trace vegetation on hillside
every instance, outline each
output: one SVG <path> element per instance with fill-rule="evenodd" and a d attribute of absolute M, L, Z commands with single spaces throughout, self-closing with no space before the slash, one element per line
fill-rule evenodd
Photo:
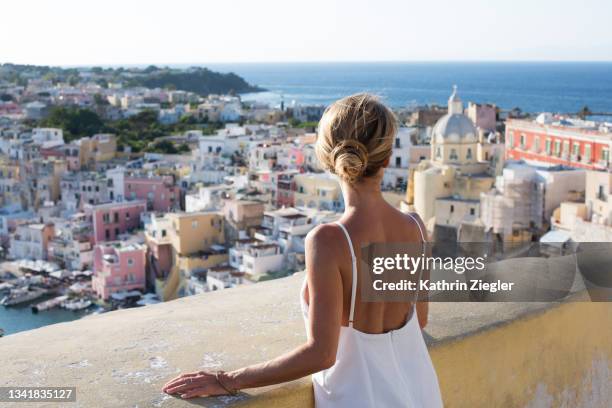
<path fill-rule="evenodd" d="M 27 85 L 29 78 L 40 78 L 49 81 L 53 84 L 64 83 L 75 85 L 83 81 L 92 81 L 98 84 L 103 88 L 107 88 L 109 83 L 122 83 L 126 86 L 142 86 L 152 88 L 160 88 L 189 91 L 205 96 L 212 93 L 219 94 L 241 93 L 262 91 L 263 89 L 250 84 L 241 77 L 233 73 L 219 73 L 203 67 L 193 67 L 185 69 L 151 66 L 144 68 L 104 68 L 100 67 L 80 68 L 68 68 L 30 65 L 7 64 L 0 64 L 0 79 L 23 86 Z"/>
<path fill-rule="evenodd" d="M 184 145 L 174 146 L 172 142 L 165 143 L 161 141 L 154 143 L 156 139 L 161 137 L 184 132 L 188 130 L 200 130 L 205 134 L 212 134 L 222 127 L 219 123 L 198 122 L 192 117 L 185 117 L 175 124 L 166 125 L 158 123 L 157 112 L 146 110 L 127 118 L 114 121 L 105 121 L 95 112 L 91 110 L 73 107 L 58 107 L 53 108 L 49 116 L 41 121 L 32 124 L 32 126 L 51 127 L 64 129 L 64 138 L 67 143 L 82 137 L 91 136 L 97 133 L 112 133 L 118 135 L 118 148 L 122 151 L 125 146 L 130 146 L 133 152 L 148 151 L 154 151 L 174 154 L 184 152 L 189 147 Z"/>

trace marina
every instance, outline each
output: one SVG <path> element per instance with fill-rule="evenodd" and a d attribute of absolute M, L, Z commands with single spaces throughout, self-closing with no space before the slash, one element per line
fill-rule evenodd
<path fill-rule="evenodd" d="M 143 294 L 137 290 L 115 293 L 107 303 L 96 297 L 91 284 L 92 271 L 71 271 L 60 268 L 52 262 L 22 260 L 0 263 L 0 337 L 21 331 L 33 329 L 51 324 L 74 320 L 90 314 L 104 313 L 112 310 L 143 306 L 160 302 L 157 296 L 151 293 Z"/>

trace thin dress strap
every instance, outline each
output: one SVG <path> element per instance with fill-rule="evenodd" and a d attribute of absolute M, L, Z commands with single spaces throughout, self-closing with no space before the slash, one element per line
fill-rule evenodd
<path fill-rule="evenodd" d="M 426 242 L 425 235 L 422 229 L 421 225 L 418 221 L 412 214 L 408 213 L 407 214 L 416 224 L 418 226 L 422 241 L 422 254 L 425 255 L 426 253 L 425 248 L 426 250 Z M 419 276 L 417 284 L 417 288 L 415 296 L 415 300 L 414 302 L 416 305 L 416 301 L 418 301 L 420 282 L 421 281 L 423 268 L 421 267 L 419 271 Z"/>
<path fill-rule="evenodd" d="M 355 306 L 355 302 L 357 287 L 357 261 L 353 246 L 352 241 L 348 232 L 346 228 L 339 222 L 335 222 L 342 230 L 347 239 L 350 250 L 352 261 L 352 286 L 350 307 L 349 320 L 349 327 L 353 328 L 354 314 Z"/>

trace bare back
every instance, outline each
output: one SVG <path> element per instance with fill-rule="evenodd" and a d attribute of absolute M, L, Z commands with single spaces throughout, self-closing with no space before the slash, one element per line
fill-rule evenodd
<path fill-rule="evenodd" d="M 374 209 L 357 209 L 349 214 L 345 214 L 339 221 L 345 226 L 350 236 L 357 259 L 361 259 L 361 246 L 366 243 L 422 242 L 421 230 L 425 233 L 424 225 L 419 229 L 420 218 L 414 213 L 414 218 L 397 210 L 387 203 Z M 361 302 L 361 283 L 358 279 L 354 318 L 354 328 L 362 332 L 375 334 L 382 333 L 401 328 L 412 315 L 414 308 L 412 302 Z M 334 242 L 337 247 L 335 252 L 341 277 L 343 298 L 342 325 L 347 327 L 349 318 L 352 283 L 352 261 L 349 245 L 342 231 L 338 226 L 334 226 L 337 230 L 338 237 Z M 427 305 L 420 303 L 418 307 L 418 316 L 421 327 L 425 325 L 427 317 Z M 308 298 L 307 290 L 305 294 L 306 302 Z"/>

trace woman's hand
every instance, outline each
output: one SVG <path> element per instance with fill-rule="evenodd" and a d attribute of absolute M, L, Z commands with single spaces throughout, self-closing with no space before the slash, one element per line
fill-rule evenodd
<path fill-rule="evenodd" d="M 181 398 L 187 399 L 204 396 L 210 396 L 227 395 L 229 392 L 220 385 L 214 373 L 203 371 L 199 371 L 199 372 L 183 374 L 167 382 L 162 389 L 162 391 L 168 394 L 179 394 Z"/>

